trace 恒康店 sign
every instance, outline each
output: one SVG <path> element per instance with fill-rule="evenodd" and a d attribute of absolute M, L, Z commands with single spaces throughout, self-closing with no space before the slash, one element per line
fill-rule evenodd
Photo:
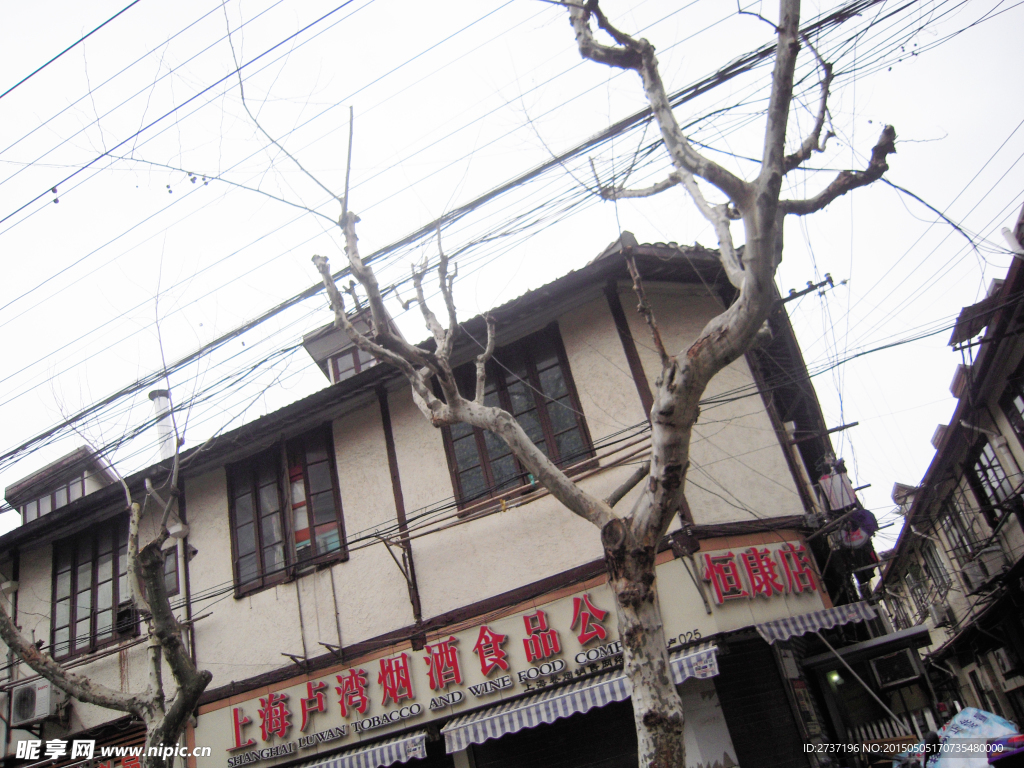
<path fill-rule="evenodd" d="M 357 665 L 336 669 L 199 714 L 194 743 L 212 746 L 230 768 L 256 763 L 262 766 L 335 749 L 531 691 L 544 690 L 621 664 L 622 647 L 618 637 L 613 596 L 604 583 L 558 599 L 534 602 L 525 610 L 429 636 L 424 649 L 415 651 L 407 644 Z M 674 559 L 658 566 L 659 591 L 669 647 L 686 644 L 722 631 L 821 608 L 816 575 L 804 546 L 798 542 L 779 542 L 765 545 L 700 552 L 695 557 L 699 572 L 691 575 L 684 561 Z M 696 585 L 697 580 L 718 605 L 709 615 Z"/>

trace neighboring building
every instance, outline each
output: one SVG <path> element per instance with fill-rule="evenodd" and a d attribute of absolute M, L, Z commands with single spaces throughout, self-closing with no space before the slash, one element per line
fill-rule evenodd
<path fill-rule="evenodd" d="M 331 765 L 500 766 L 547 760 L 560 765 L 635 765 L 635 737 L 598 530 L 552 500 L 493 437 L 468 427 L 434 429 L 413 404 L 408 386 L 390 367 L 359 358 L 345 339 L 328 328 L 306 337 L 307 348 L 333 385 L 183 455 L 180 485 L 182 528 L 167 574 L 194 658 L 214 675 L 186 740 L 214 750 L 199 766 L 306 765 L 337 756 Z M 852 493 L 830 511 L 810 478 L 829 473 L 830 487 L 840 481 L 825 424 L 781 299 L 770 320 L 775 339 L 726 368 L 711 384 L 692 446 L 685 515 L 675 523 L 658 557 L 659 592 L 674 674 L 685 705 L 688 765 L 815 765 L 803 744 L 848 736 L 842 697 L 832 690 L 838 660 L 814 631 L 819 630 L 854 661 L 893 650 L 870 606 L 856 601 L 875 561 L 870 544 L 850 543 L 851 529 L 809 539 L 811 531 L 848 508 Z M 510 408 L 538 444 L 592 493 L 607 496 L 649 452 L 648 414 L 659 363 L 634 304 L 623 252 L 634 255 L 667 345 L 682 349 L 734 295 L 713 252 L 671 244 L 639 245 L 628 233 L 591 263 L 493 311 L 499 333 L 488 398 Z M 8 559 L 13 609 L 23 631 L 109 686 L 143 687 L 145 676 L 138 620 L 123 601 L 124 492 L 107 486 L 0 537 L 0 550 Z M 86 734 L 115 743 L 138 743 L 139 729 L 113 713 L 74 702 L 27 725 L 44 739 Z M 486 331 L 480 317 L 468 320 L 456 354 L 471 362 Z M 126 480 L 133 494 L 169 469 L 166 461 Z M 6 692 L 33 683 L 32 671 L 14 664 Z M 7 765 L 18 765 L 11 745 L 30 736 L 23 728 L 8 735 Z M 627 510 L 639 488 L 620 503 Z"/>
<path fill-rule="evenodd" d="M 1024 725 L 1024 593 L 1024 503 L 1022 499 L 1024 453 L 1024 262 L 1016 258 L 1004 279 L 993 282 L 984 301 L 961 311 L 949 344 L 963 355 L 950 388 L 958 403 L 949 424 L 938 427 L 932 441 L 937 451 L 919 487 L 897 484 L 892 495 L 905 517 L 904 528 L 875 588 L 896 628 L 929 627 L 933 640 L 924 660 L 945 714 L 958 705 L 981 707 Z M 1024 210 L 1014 232 L 1018 241 L 1024 240 Z"/>

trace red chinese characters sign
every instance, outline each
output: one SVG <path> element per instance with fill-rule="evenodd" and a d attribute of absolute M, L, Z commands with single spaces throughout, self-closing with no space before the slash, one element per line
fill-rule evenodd
<path fill-rule="evenodd" d="M 765 547 L 759 548 L 755 546 L 738 553 L 732 551 L 708 553 L 701 556 L 703 579 L 710 584 L 715 601 L 720 605 L 732 600 L 755 597 L 770 598 L 788 593 L 798 594 L 817 591 L 817 576 L 809 552 L 803 544 L 786 543 L 774 552 Z"/>

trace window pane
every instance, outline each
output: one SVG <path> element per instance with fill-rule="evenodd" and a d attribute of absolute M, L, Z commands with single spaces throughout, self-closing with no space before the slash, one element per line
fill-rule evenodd
<path fill-rule="evenodd" d="M 267 547 L 263 549 L 265 575 L 272 575 L 284 569 L 285 563 L 282 544 L 277 544 L 271 547 Z"/>
<path fill-rule="evenodd" d="M 556 440 L 561 461 L 565 463 L 572 463 L 581 459 L 584 454 L 583 442 L 580 434 L 578 430 L 572 430 L 559 435 Z"/>
<path fill-rule="evenodd" d="M 70 596 L 71 590 L 71 574 L 70 570 L 58 572 L 56 582 L 56 594 L 57 598 L 61 598 Z"/>
<path fill-rule="evenodd" d="M 277 474 L 275 462 L 275 451 L 263 456 L 259 460 L 257 468 L 257 485 L 261 486 L 270 485 L 276 486 L 277 480 Z"/>
<path fill-rule="evenodd" d="M 326 523 L 335 523 L 337 518 L 335 503 L 332 490 L 315 495 L 312 499 L 313 517 L 313 525 L 319 525 Z"/>
<path fill-rule="evenodd" d="M 324 439 L 322 434 L 314 433 L 303 438 L 306 460 L 307 465 L 322 462 L 326 462 L 328 458 Z"/>
<path fill-rule="evenodd" d="M 563 375 L 560 367 L 555 366 L 540 372 L 539 377 L 541 385 L 541 389 L 547 397 L 557 399 L 567 395 L 567 389 Z"/>
<path fill-rule="evenodd" d="M 498 436 L 491 432 L 485 430 L 484 435 L 484 440 L 487 450 L 489 459 L 493 461 L 511 453 L 510 449 Z"/>
<path fill-rule="evenodd" d="M 265 547 L 280 542 L 283 538 L 283 534 L 280 514 L 274 514 L 263 518 L 261 527 L 262 531 L 262 541 Z"/>
<path fill-rule="evenodd" d="M 79 620 L 87 616 L 91 609 L 92 601 L 92 594 L 91 589 L 87 589 L 78 593 L 76 599 L 76 615 Z"/>
<path fill-rule="evenodd" d="M 99 556 L 97 570 L 97 580 L 101 582 L 110 580 L 113 576 L 113 552 L 108 552 Z"/>
<path fill-rule="evenodd" d="M 532 442 L 537 443 L 544 441 L 544 435 L 539 416 L 536 410 L 531 410 L 519 415 L 517 419 Z"/>
<path fill-rule="evenodd" d="M 456 463 L 461 470 L 467 470 L 478 465 L 480 461 L 475 435 L 471 433 L 467 436 L 457 440 L 453 443 Z"/>
<path fill-rule="evenodd" d="M 468 501 L 475 499 L 483 493 L 486 486 L 484 478 L 483 471 L 480 467 L 476 467 L 467 471 L 460 473 L 460 480 L 463 500 Z"/>
<path fill-rule="evenodd" d="M 316 543 L 318 554 L 322 554 L 339 550 L 340 548 L 340 541 L 338 528 L 336 524 L 335 525 L 318 527 L 316 531 Z"/>
<path fill-rule="evenodd" d="M 82 478 L 77 478 L 70 483 L 69 488 L 69 500 L 72 501 L 76 500 L 82 496 Z"/>
<path fill-rule="evenodd" d="M 54 494 L 55 498 L 54 508 L 60 508 L 66 505 L 68 502 L 67 486 L 56 489 Z"/>
<path fill-rule="evenodd" d="M 47 514 L 51 511 L 51 497 L 48 495 L 39 499 L 39 515 L 41 516 Z"/>
<path fill-rule="evenodd" d="M 317 493 L 332 489 L 333 487 L 329 462 L 321 462 L 308 465 L 309 483 L 311 493 Z"/>
<path fill-rule="evenodd" d="M 175 547 L 166 553 L 164 568 L 164 584 L 167 594 L 170 595 L 177 593 L 178 589 L 178 549 Z"/>
<path fill-rule="evenodd" d="M 130 600 L 130 591 L 128 586 L 127 575 L 123 574 L 118 578 L 118 590 L 119 602 L 125 602 Z"/>
<path fill-rule="evenodd" d="M 267 515 L 277 512 L 279 508 L 279 497 L 276 483 L 271 485 L 262 486 L 259 491 L 259 499 L 261 515 Z"/>
<path fill-rule="evenodd" d="M 38 500 L 34 500 L 23 506 L 23 511 L 25 522 L 30 522 L 38 517 Z"/>
<path fill-rule="evenodd" d="M 473 432 L 472 426 L 461 422 L 451 427 L 451 434 L 453 441 L 457 441 L 459 439 Z"/>
<path fill-rule="evenodd" d="M 252 497 L 251 493 L 246 493 L 236 498 L 235 503 L 235 513 L 236 525 L 241 526 L 251 522 L 253 517 L 253 510 Z"/>
<path fill-rule="evenodd" d="M 56 629 L 54 636 L 54 644 L 53 653 L 58 656 L 62 655 L 66 655 L 69 651 L 70 629 L 67 627 Z"/>
<path fill-rule="evenodd" d="M 492 471 L 497 492 L 503 490 L 514 485 L 518 484 L 517 473 L 517 468 L 513 457 L 510 455 L 500 460 L 492 463 Z"/>
<path fill-rule="evenodd" d="M 570 403 L 569 398 L 566 397 L 548 404 L 548 413 L 555 435 L 566 430 L 577 426 L 576 415 L 572 409 Z"/>
<path fill-rule="evenodd" d="M 303 504 L 305 501 L 305 485 L 300 475 L 299 478 L 291 483 L 291 497 L 293 506 L 299 504 Z"/>
<path fill-rule="evenodd" d="M 98 643 L 106 640 L 112 636 L 113 618 L 113 610 L 107 610 L 97 613 L 97 626 L 96 637 Z"/>
<path fill-rule="evenodd" d="M 248 555 L 256 551 L 255 532 L 255 528 L 253 524 L 248 524 L 237 529 L 237 540 L 238 554 L 241 556 Z"/>
<path fill-rule="evenodd" d="M 90 643 L 91 625 L 87 618 L 76 623 L 75 630 L 74 645 L 76 649 L 81 649 L 87 647 Z"/>
<path fill-rule="evenodd" d="M 509 385 L 508 392 L 511 402 L 513 415 L 517 416 L 525 411 L 534 408 L 533 398 L 528 392 L 526 386 L 521 382 L 517 381 Z"/>
<path fill-rule="evenodd" d="M 57 602 L 54 614 L 54 624 L 58 627 L 67 626 L 70 622 L 70 599 L 65 599 Z"/>
<path fill-rule="evenodd" d="M 101 611 L 112 607 L 113 601 L 113 587 L 112 582 L 106 582 L 100 584 L 97 589 L 97 610 Z"/>
<path fill-rule="evenodd" d="M 250 583 L 256 579 L 258 575 L 256 554 L 251 554 L 239 559 L 238 566 L 238 574 L 239 582 L 244 585 Z"/>
<path fill-rule="evenodd" d="M 80 589 L 90 586 L 92 583 L 92 562 L 84 562 L 77 568 L 77 587 Z"/>

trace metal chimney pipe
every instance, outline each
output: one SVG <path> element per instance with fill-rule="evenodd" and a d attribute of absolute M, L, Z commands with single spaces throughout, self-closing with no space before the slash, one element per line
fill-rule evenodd
<path fill-rule="evenodd" d="M 165 389 L 158 389 L 150 392 L 148 396 L 153 403 L 157 418 L 157 429 L 161 460 L 170 459 L 174 454 L 174 440 L 173 427 L 170 415 L 170 391 Z"/>

